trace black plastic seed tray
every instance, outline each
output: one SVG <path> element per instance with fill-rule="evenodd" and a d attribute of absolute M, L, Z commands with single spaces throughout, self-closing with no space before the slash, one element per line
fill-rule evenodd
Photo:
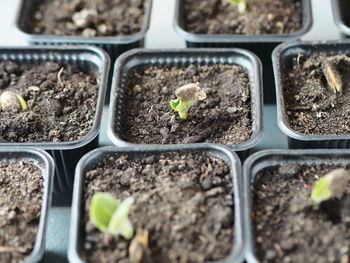
<path fill-rule="evenodd" d="M 228 150 L 239 150 L 233 147 L 229 148 L 203 144 L 175 146 L 159 146 L 149 145 L 145 146 L 121 144 L 117 147 L 94 149 L 101 146 L 110 146 L 114 144 L 108 139 L 107 132 L 112 121 L 108 122 L 107 114 L 104 114 L 101 122 L 101 115 L 96 117 L 101 124 L 100 134 L 97 141 L 97 131 L 81 143 L 81 152 L 75 152 L 73 145 L 63 147 L 37 146 L 50 152 L 56 163 L 56 174 L 67 174 L 61 177 L 56 175 L 54 188 L 58 190 L 59 195 L 53 195 L 53 204 L 50 208 L 43 262 L 68 262 L 68 242 L 71 235 L 69 254 L 72 262 L 79 262 L 79 246 L 81 229 L 78 229 L 80 211 L 79 205 L 82 181 L 77 179 L 71 222 L 71 207 L 68 201 L 62 202 L 66 194 L 72 194 L 72 183 L 74 170 L 69 162 L 76 162 L 82 154 L 91 149 L 95 150 L 87 155 L 81 162 L 77 170 L 77 174 L 82 180 L 83 168 L 88 161 L 92 163 L 109 152 L 119 153 L 126 152 L 138 156 L 144 153 L 152 154 L 153 151 L 168 150 L 188 149 L 195 147 L 222 157 L 233 156 Z M 241 47 L 249 49 L 256 53 L 262 61 L 264 77 L 265 102 L 271 103 L 263 106 L 263 124 L 265 131 L 260 142 L 251 146 L 251 152 L 273 148 L 288 149 L 288 136 L 278 127 L 277 112 L 272 66 L 271 53 L 277 44 L 307 35 L 307 39 L 327 39 L 329 35 L 337 31 L 336 27 L 325 30 L 322 23 L 333 23 L 329 17 L 331 4 L 342 3 L 340 9 L 344 13 L 345 1 L 332 0 L 328 7 L 324 1 L 314 0 L 306 0 L 302 2 L 305 20 L 303 29 L 300 34 L 288 37 L 259 39 L 254 36 L 242 39 L 219 37 L 219 41 L 209 40 L 202 44 L 195 35 L 192 39 L 183 36 L 183 41 L 189 47 L 201 47 L 204 54 L 204 47 L 212 47 L 214 53 L 227 47 Z M 93 40 L 81 43 L 81 39 L 73 38 L 67 39 L 63 38 L 58 41 L 49 36 L 33 36 L 22 32 L 21 35 L 31 44 L 44 44 L 44 46 L 25 48 L 4 48 L 3 57 L 0 50 L 0 59 L 9 59 L 26 62 L 37 63 L 46 59 L 59 62 L 71 62 L 88 70 L 93 69 L 100 74 L 102 80 L 108 78 L 102 69 L 107 67 L 108 61 L 101 50 L 89 47 L 51 47 L 52 44 L 63 45 L 68 43 L 72 45 L 81 44 L 100 45 L 114 57 L 128 49 L 141 46 L 145 35 L 133 40 L 133 44 L 120 42 L 115 39 L 108 39 L 99 43 Z M 238 204 L 243 211 L 239 216 L 241 220 L 242 232 L 237 232 L 242 246 L 238 245 L 240 252 L 236 251 L 237 258 L 229 258 L 224 262 L 242 262 L 243 258 L 250 262 L 259 262 L 254 255 L 254 246 L 250 230 L 248 210 L 250 204 L 248 184 L 254 180 L 253 176 L 260 168 L 286 161 L 306 162 L 309 157 L 313 160 L 332 160 L 345 163 L 349 150 L 324 150 L 319 154 L 312 150 L 287 152 L 283 151 L 263 152 L 251 157 L 246 164 L 245 173 L 250 175 L 241 178 L 237 181 L 245 179 L 247 183 L 243 187 L 242 183 L 238 184 L 242 199 Z M 152 14 L 152 24 L 163 25 L 166 18 L 175 14 L 176 27 L 180 27 L 181 23 L 177 19 L 181 11 L 180 6 L 181 0 L 176 0 L 176 7 L 174 11 L 170 2 L 163 0 L 152 0 L 154 6 L 169 7 L 169 10 Z M 156 57 L 142 53 L 142 59 L 131 58 L 137 63 L 165 63 L 169 60 L 178 63 L 191 63 L 199 59 L 196 54 L 189 62 L 183 55 L 187 50 L 177 50 L 181 55 L 170 54 L 158 61 Z M 171 31 L 171 25 L 164 26 L 164 30 L 160 31 L 157 26 L 151 29 L 159 31 L 153 33 L 162 36 L 162 44 L 164 48 L 181 46 L 170 42 L 168 36 L 177 34 Z M 30 6 L 36 0 L 14 0 L 20 4 L 19 11 L 16 22 L 18 31 L 23 25 L 20 17 L 22 13 L 30 12 Z M 323 46 L 319 41 L 315 47 L 319 46 L 326 47 L 328 51 L 334 46 L 343 50 L 347 50 L 344 44 L 334 43 L 328 43 Z M 113 109 L 99 100 L 98 114 L 109 111 L 114 114 Z M 115 72 L 121 71 L 126 73 L 133 63 L 126 63 L 128 67 L 122 68 L 117 62 Z M 314 26 L 309 33 L 312 24 L 311 11 L 311 2 L 316 3 L 313 7 L 315 21 Z M 248 65 L 251 65 L 245 51 L 239 54 Z M 161 46 L 152 39 L 148 39 L 148 47 Z M 219 62 L 210 55 L 206 54 L 208 61 Z M 3 13 L 5 9 L 0 8 L 0 22 L 4 19 Z M 319 148 L 318 144 L 311 144 L 305 147 Z M 18 150 L 25 145 L 10 145 Z M 301 51 L 306 52 L 310 47 L 301 46 Z M 14 38 L 11 43 L 16 44 L 19 40 Z M 146 22 L 145 29 L 148 29 L 149 17 Z M 219 58 L 228 61 L 224 54 Z M 7 150 L 8 145 L 4 144 L 0 146 Z M 338 147 L 336 142 L 328 147 Z M 0 5 L 11 5 L 11 1 Z M 2 34 L 1 38 L 7 38 L 6 34 Z M 230 51 L 237 53 L 237 48 Z M 105 85 L 101 80 L 101 88 Z M 303 143 L 294 147 L 302 147 Z M 244 204 L 248 209 L 242 209 Z M 115 77 L 115 84 L 119 83 Z M 2 23 L 5 28 L 7 23 Z M 119 120 L 115 120 L 116 126 Z M 118 48 L 113 44 L 120 45 Z"/>

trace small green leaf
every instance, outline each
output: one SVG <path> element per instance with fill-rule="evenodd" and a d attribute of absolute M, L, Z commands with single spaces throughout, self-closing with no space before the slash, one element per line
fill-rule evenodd
<path fill-rule="evenodd" d="M 174 99 L 176 100 L 171 100 L 170 103 L 171 108 L 175 110 L 176 110 L 179 103 L 180 103 L 180 99 Z"/>
<path fill-rule="evenodd" d="M 122 201 L 118 208 L 113 215 L 109 223 L 108 228 L 108 232 L 109 232 L 113 234 L 118 234 L 122 235 L 125 239 L 131 239 L 133 235 L 133 229 L 130 221 L 128 217 L 129 212 L 134 201 L 133 197 L 129 197 Z"/>
<path fill-rule="evenodd" d="M 350 180 L 350 175 L 349 171 L 348 171 L 343 168 L 339 168 L 333 170 L 320 179 L 314 184 L 313 189 L 311 194 L 311 198 L 313 205 L 314 209 L 318 209 L 321 202 L 334 198 L 334 197 L 341 198 L 345 191 L 346 191 L 347 185 Z"/>
<path fill-rule="evenodd" d="M 324 176 L 317 181 L 313 187 L 311 195 L 311 199 L 313 204 L 314 209 L 318 209 L 320 203 L 331 198 L 333 196 L 329 187 L 330 183 L 330 178 Z"/>
<path fill-rule="evenodd" d="M 243 14 L 244 12 L 245 14 L 247 3 L 246 4 L 247 0 L 227 0 L 232 3 L 237 4 L 238 9 L 239 13 Z"/>
<path fill-rule="evenodd" d="M 190 108 L 193 104 L 193 101 L 184 101 L 180 99 L 175 99 L 177 100 L 173 100 L 170 102 L 171 108 L 178 112 L 181 119 L 187 119 L 188 117 L 188 112 Z"/>
<path fill-rule="evenodd" d="M 111 219 L 113 215 L 117 209 L 120 204 L 120 201 L 112 196 L 112 195 L 106 193 L 96 192 L 92 198 L 90 206 L 90 219 L 93 224 L 101 231 L 106 232 L 104 231 L 108 231 L 108 227 Z"/>
<path fill-rule="evenodd" d="M 22 111 L 26 111 L 28 107 L 27 108 L 27 104 L 26 102 L 22 96 L 18 94 L 16 94 L 16 96 L 20 104 Z"/>

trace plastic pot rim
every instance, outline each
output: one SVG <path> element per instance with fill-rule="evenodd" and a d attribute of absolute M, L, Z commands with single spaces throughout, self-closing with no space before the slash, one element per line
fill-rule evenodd
<path fill-rule="evenodd" d="M 340 14 L 341 14 L 339 2 L 341 0 L 335 0 L 331 1 L 333 17 L 334 21 L 340 32 L 348 36 L 350 36 L 350 28 L 349 26 L 345 24 L 345 22 L 341 16 Z"/>

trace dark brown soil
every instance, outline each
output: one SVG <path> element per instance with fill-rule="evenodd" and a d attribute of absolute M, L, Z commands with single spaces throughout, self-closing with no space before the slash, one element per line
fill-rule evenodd
<path fill-rule="evenodd" d="M 302 9 L 300 0 L 247 0 L 248 6 L 246 13 L 240 14 L 237 9 L 237 5 L 231 3 L 227 0 L 204 0 L 198 1 L 188 0 L 184 0 L 184 18 L 185 30 L 198 34 L 232 34 L 255 35 L 280 34 L 289 34 L 294 33 L 300 30 L 302 26 Z"/>
<path fill-rule="evenodd" d="M 97 79 L 84 73 L 74 66 L 62 65 L 63 69 L 61 76 L 62 85 L 58 79 L 58 74 L 62 66 L 55 63 L 48 62 L 37 65 L 23 64 L 19 65 L 9 61 L 4 61 L 0 63 L 0 93 L 6 90 L 13 91 L 20 95 L 27 101 L 28 107 L 28 111 L 13 112 L 15 111 L 4 111 L 0 112 L 0 142 L 52 142 L 71 141 L 79 139 L 85 136 L 91 129 L 94 119 L 98 90 Z"/>
<path fill-rule="evenodd" d="M 208 142 L 227 144 L 238 144 L 250 140 L 252 133 L 252 128 L 249 79 L 247 74 L 241 66 L 229 65 L 198 66 L 192 65 L 185 68 L 165 68 L 149 67 L 144 70 L 138 70 L 130 74 L 125 94 L 125 105 L 123 109 L 123 119 L 122 123 L 123 129 L 121 136 L 123 140 L 133 143 L 156 144 L 172 144 L 185 143 Z M 170 100 L 175 99 L 174 90 L 183 85 L 198 82 L 200 87 L 207 93 L 207 100 L 198 102 L 189 109 L 190 118 L 186 120 L 181 120 L 176 111 L 172 110 L 169 104 Z"/>
<path fill-rule="evenodd" d="M 258 173 L 253 190 L 253 209 L 252 216 L 258 257 L 263 262 L 308 262 L 313 263 L 349 262 L 350 258 L 350 185 L 342 199 L 334 199 L 321 204 L 320 210 L 313 210 L 310 199 L 312 186 L 318 178 L 323 176 L 334 168 L 343 166 L 330 163 L 326 165 L 299 166 L 295 164 L 290 164 L 280 167 L 272 167 L 266 168 Z"/>
<path fill-rule="evenodd" d="M 350 83 L 348 79 L 350 76 L 350 65 L 347 60 L 349 58 L 345 56 L 333 56 L 332 59 L 336 61 L 337 68 L 342 78 L 342 82 L 344 86 L 342 94 L 334 92 L 328 84 L 322 69 L 324 61 L 330 57 L 323 53 L 316 53 L 309 57 L 302 54 L 298 56 L 294 57 L 290 67 L 286 67 L 286 71 L 282 73 L 284 86 L 283 90 L 290 127 L 295 130 L 304 134 L 315 135 L 350 135 Z"/>
<path fill-rule="evenodd" d="M 0 162 L 0 249 L 0 262 L 14 263 L 22 261 L 26 257 L 32 252 L 36 238 L 40 215 L 42 202 L 43 184 L 42 172 L 39 168 L 31 164 L 20 162 L 13 163 L 9 162 Z"/>
<path fill-rule="evenodd" d="M 39 4 L 36 5 L 33 12 L 31 13 L 32 17 L 25 18 L 26 26 L 25 30 L 34 34 L 41 34 L 61 36 L 81 36 L 85 37 L 104 36 L 125 36 L 134 34 L 140 31 L 144 23 L 145 9 L 150 4 L 148 0 L 66 0 L 40 0 Z"/>
<path fill-rule="evenodd" d="M 91 198 L 96 191 L 107 192 L 121 199 L 131 196 L 135 199 L 130 215 L 130 219 L 135 229 L 141 229 L 148 230 L 150 242 L 149 248 L 151 257 L 153 262 L 195 262 L 212 261 L 224 258 L 232 251 L 233 245 L 234 218 L 232 185 L 229 166 L 222 160 L 206 156 L 201 153 L 185 154 L 169 153 L 158 158 L 148 157 L 141 160 L 131 160 L 126 156 L 112 157 L 99 164 L 96 169 L 87 172 L 85 180 L 85 222 L 88 222 L 88 211 Z M 128 254 L 129 241 L 117 236 L 110 237 L 109 241 L 105 241 L 104 234 L 95 229 L 90 223 L 85 223 L 86 237 L 82 257 L 89 262 L 108 262 L 129 263 Z"/>

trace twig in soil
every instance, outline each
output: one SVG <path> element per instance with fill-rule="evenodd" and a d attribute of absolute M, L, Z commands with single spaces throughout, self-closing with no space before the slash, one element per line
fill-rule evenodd
<path fill-rule="evenodd" d="M 131 242 L 129 248 L 129 258 L 132 263 L 142 263 L 140 262 L 149 263 L 153 263 L 153 262 L 149 248 L 149 232 L 150 231 L 146 230 L 139 229 L 136 235 Z"/>
<path fill-rule="evenodd" d="M 27 251 L 21 248 L 10 247 L 4 246 L 0 246 L 0 253 L 20 253 L 22 254 L 26 252 Z"/>
<path fill-rule="evenodd" d="M 305 54 L 298 53 L 297 60 L 296 59 L 298 69 L 300 69 L 300 61 L 301 57 L 305 56 L 303 55 Z"/>
<path fill-rule="evenodd" d="M 286 110 L 291 111 L 302 111 L 309 110 L 313 107 L 307 106 L 297 106 L 293 107 L 290 107 Z"/>
<path fill-rule="evenodd" d="M 63 86 L 64 88 L 64 85 L 61 79 L 61 75 L 64 69 L 63 66 L 59 71 L 57 77 L 58 80 L 62 88 Z"/>
<path fill-rule="evenodd" d="M 148 113 L 154 113 L 156 117 L 156 121 L 158 122 L 160 118 L 159 114 L 154 110 L 154 105 L 152 105 L 149 110 Z"/>
<path fill-rule="evenodd" d="M 280 256 L 278 257 L 283 257 L 284 254 L 282 249 L 280 245 L 281 244 L 275 243 L 274 242 L 274 246 L 276 250 L 278 255 Z"/>
<path fill-rule="evenodd" d="M 317 180 L 312 189 L 311 198 L 312 203 L 314 209 L 318 209 L 321 203 L 324 201 L 334 198 L 334 197 L 341 198 L 346 191 L 347 185 L 350 180 L 350 172 L 342 168 L 333 170 L 324 176 Z"/>
<path fill-rule="evenodd" d="M 110 233 L 105 232 L 103 235 L 102 242 L 104 245 L 108 245 L 110 243 L 112 236 Z"/>

